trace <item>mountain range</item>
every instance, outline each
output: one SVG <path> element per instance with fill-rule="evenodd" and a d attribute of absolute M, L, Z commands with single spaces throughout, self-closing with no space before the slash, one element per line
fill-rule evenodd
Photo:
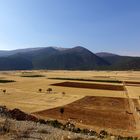
<path fill-rule="evenodd" d="M 23 70 L 42 69 L 63 70 L 140 70 L 140 57 L 122 56 L 115 54 L 105 52 L 95 53 L 94 53 L 89 50 L 85 48 L 80 46 L 77 46 L 73 48 L 69 48 L 49 47 L 43 47 L 33 48 L 23 49 L 8 51 L 0 51 L 0 70 Z"/>

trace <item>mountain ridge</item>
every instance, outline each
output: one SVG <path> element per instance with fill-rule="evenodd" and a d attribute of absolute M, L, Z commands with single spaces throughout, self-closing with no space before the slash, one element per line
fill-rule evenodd
<path fill-rule="evenodd" d="M 12 70 L 33 69 L 41 69 L 70 70 L 130 70 L 132 69 L 136 70 L 140 70 L 140 57 L 137 57 L 123 56 L 111 53 L 106 52 L 94 53 L 91 51 L 81 46 L 77 46 L 72 48 L 62 48 L 50 46 L 50 47 L 29 48 L 25 49 L 12 50 L 13 53 L 14 51 L 14 54 L 7 52 L 9 53 L 3 56 L 0 56 L 0 70 Z"/>

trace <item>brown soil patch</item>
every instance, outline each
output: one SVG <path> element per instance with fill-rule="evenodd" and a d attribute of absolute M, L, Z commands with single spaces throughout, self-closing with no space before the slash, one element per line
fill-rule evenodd
<path fill-rule="evenodd" d="M 59 107 L 52 109 L 42 111 L 34 113 L 36 115 L 42 116 L 43 117 L 56 119 L 65 120 L 71 119 L 77 123 L 83 125 L 97 127 L 102 129 L 107 128 L 115 129 L 128 130 L 134 130 L 135 128 L 135 121 L 133 115 L 130 110 L 129 106 L 128 99 L 122 98 L 100 97 L 87 96 L 70 104 L 64 106 L 64 111 L 63 116 L 60 112 L 60 108 L 62 107 Z"/>
<path fill-rule="evenodd" d="M 121 85 L 115 85 L 103 84 L 91 83 L 87 83 L 73 82 L 63 82 L 61 83 L 56 83 L 51 85 L 56 86 L 60 86 L 67 87 L 82 88 L 95 89 L 110 90 L 124 91 L 124 87 Z"/>
<path fill-rule="evenodd" d="M 138 86 L 139 87 L 140 86 L 140 82 L 130 81 L 125 81 L 125 84 L 128 86 Z"/>
<path fill-rule="evenodd" d="M 139 84 L 140 86 L 140 82 L 130 81 L 125 81 L 126 84 Z"/>

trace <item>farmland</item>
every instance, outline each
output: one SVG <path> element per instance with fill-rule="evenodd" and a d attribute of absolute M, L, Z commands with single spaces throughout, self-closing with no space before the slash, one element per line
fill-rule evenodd
<path fill-rule="evenodd" d="M 0 82 L 0 105 L 5 105 L 11 109 L 18 108 L 28 113 L 34 114 L 41 118 L 50 119 L 57 119 L 63 122 L 69 119 L 74 122 L 75 122 L 78 127 L 81 127 L 93 129 L 97 131 L 103 129 L 104 129 L 115 134 L 129 135 L 140 136 L 139 113 L 140 81 L 140 72 L 136 71 L 44 71 L 0 71 L 0 80 L 4 81 L 15 81 L 13 82 Z M 64 111 L 63 116 L 59 110 L 63 107 Z M 52 91 L 50 93 L 46 90 L 51 87 Z M 4 94 L 3 90 L 7 90 Z"/>
<path fill-rule="evenodd" d="M 131 112 L 128 104 L 128 100 L 123 98 L 102 97 L 101 97 L 93 96 L 87 96 L 79 100 L 65 106 L 64 107 L 64 112 L 63 116 L 60 112 L 60 107 L 55 108 L 34 113 L 36 114 L 44 117 L 46 116 L 49 118 L 62 119 L 68 121 L 66 120 L 71 119 L 76 124 L 79 126 L 82 126 L 86 125 L 90 128 L 95 130 L 96 128 L 96 131 L 100 130 L 100 132 L 103 128 L 107 130 L 109 128 L 111 128 L 117 130 L 131 130 L 131 131 L 135 129 L 135 121 L 133 115 L 130 113 L 128 112 Z"/>

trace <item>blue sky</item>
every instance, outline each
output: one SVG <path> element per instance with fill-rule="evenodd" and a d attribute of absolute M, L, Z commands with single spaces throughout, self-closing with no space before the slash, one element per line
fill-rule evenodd
<path fill-rule="evenodd" d="M 98 52 L 103 51 L 121 54 L 126 55 L 135 55 L 140 56 L 140 0 L 0 0 L 0 50 L 8 50 L 32 47 L 43 47 L 50 46 L 67 47 L 82 46 L 87 48 L 94 52 Z"/>

